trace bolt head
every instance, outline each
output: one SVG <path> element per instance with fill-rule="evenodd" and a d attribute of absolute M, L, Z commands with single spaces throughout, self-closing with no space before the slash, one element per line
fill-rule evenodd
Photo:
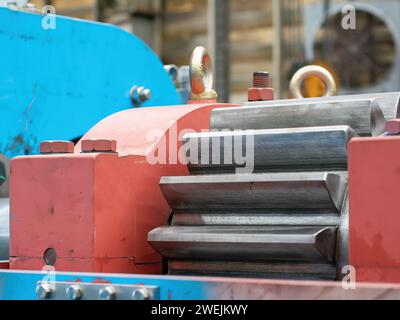
<path fill-rule="evenodd" d="M 252 88 L 248 89 L 248 101 L 266 101 L 273 100 L 274 98 L 274 90 L 271 88 Z"/>
<path fill-rule="evenodd" d="M 146 89 L 142 87 L 141 87 L 139 91 L 138 90 L 138 95 L 139 99 L 141 102 L 145 102 L 149 100 L 150 98 L 151 100 L 151 93 L 150 89 Z"/>
<path fill-rule="evenodd" d="M 142 288 L 141 289 L 137 289 L 133 291 L 132 296 L 132 300 L 149 300 L 150 298 L 150 293 L 148 289 Z"/>
<path fill-rule="evenodd" d="M 137 107 L 138 107 L 143 103 L 151 99 L 152 93 L 151 95 L 151 90 L 146 88 L 142 86 L 136 86 L 136 85 L 132 87 L 130 91 L 130 95 L 132 103 Z"/>
<path fill-rule="evenodd" d="M 81 298 L 82 296 L 82 290 L 80 286 L 78 285 L 70 285 L 66 290 L 66 297 L 70 300 L 77 300 Z"/>
<path fill-rule="evenodd" d="M 46 299 L 50 297 L 53 290 L 50 284 L 46 283 L 40 283 L 36 288 L 36 294 L 38 299 Z"/>
<path fill-rule="evenodd" d="M 115 300 L 116 298 L 116 291 L 114 287 L 110 286 L 106 286 L 106 287 L 100 289 L 99 292 L 99 298 L 102 300 Z"/>

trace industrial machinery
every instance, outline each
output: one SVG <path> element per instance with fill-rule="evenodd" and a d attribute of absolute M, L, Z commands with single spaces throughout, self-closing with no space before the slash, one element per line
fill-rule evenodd
<path fill-rule="evenodd" d="M 0 299 L 140 300 L 175 299 L 400 299 L 400 256 L 397 248 L 400 205 L 396 186 L 400 172 L 400 92 L 285 100 L 274 100 L 267 72 L 255 72 L 253 85 L 248 92 L 249 102 L 239 105 L 216 103 L 210 58 L 205 48 L 196 48 L 193 54 L 190 69 L 191 99 L 188 104 L 146 108 L 129 108 L 104 117 L 91 128 L 75 143 L 68 137 L 41 141 L 38 155 L 20 155 L 0 166 L 0 193 L 10 196 L 9 224 L 0 220 L 0 248 L 4 261 L 0 261 Z M 0 201 L 0 211 L 6 208 L 8 220 L 8 205 Z M 4 176 L 10 176 L 10 186 L 4 185 Z M 134 100 L 141 97 L 129 93 L 125 97 Z"/>
<path fill-rule="evenodd" d="M 17 157 L 11 161 L 10 271 L 1 272 L 0 293 L 6 298 L 65 299 L 78 296 L 65 293 L 78 290 L 80 299 L 137 299 L 228 298 L 294 298 L 359 298 L 400 298 L 398 255 L 395 246 L 398 236 L 395 217 L 398 210 L 395 183 L 398 174 L 396 148 L 398 142 L 400 93 L 251 102 L 243 107 L 212 103 L 163 108 L 130 109 L 107 117 L 86 133 L 75 147 L 66 141 L 41 143 L 41 155 Z M 356 269 L 357 289 L 346 290 L 340 281 L 348 275 L 349 265 Z M 17 282 L 26 293 L 20 296 L 6 290 L 11 282 Z M 130 274 L 163 274 L 161 256 L 167 259 L 167 275 L 151 276 Z M 48 286 L 48 275 L 42 269 L 54 271 L 55 287 Z M 248 290 L 256 284 L 255 296 L 248 295 Z M 237 157 L 236 146 L 247 161 Z M 368 285 L 378 281 L 383 285 Z"/>
<path fill-rule="evenodd" d="M 9 159 L 14 156 L 39 153 L 39 141 L 51 139 L 78 141 L 86 131 L 103 118 L 115 112 L 131 108 L 180 104 L 181 101 L 173 82 L 156 55 L 138 38 L 114 26 L 35 12 L 31 7 L 28 11 L 18 7 L 8 7 L 0 3 L 0 45 L 2 56 L 0 63 L 0 115 L 2 122 L 0 129 L 0 260 L 8 259 L 8 222 L 9 218 L 8 209 Z M 54 19 L 53 27 L 45 25 L 48 19 Z"/>

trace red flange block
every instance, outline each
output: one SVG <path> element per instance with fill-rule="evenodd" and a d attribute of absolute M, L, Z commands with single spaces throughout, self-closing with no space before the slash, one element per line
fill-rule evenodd
<path fill-rule="evenodd" d="M 116 152 L 117 148 L 117 144 L 116 140 L 112 140 L 102 139 L 92 140 L 86 139 L 81 141 L 81 151 L 84 152 Z"/>
<path fill-rule="evenodd" d="M 391 137 L 355 138 L 351 140 L 349 148 L 349 199 L 350 211 L 349 216 L 350 232 L 350 264 L 356 268 L 356 280 L 368 282 L 400 282 L 400 252 L 399 248 L 400 240 L 400 190 L 399 186 L 400 176 L 400 135 Z"/>
<path fill-rule="evenodd" d="M 248 91 L 248 101 L 264 101 L 273 100 L 274 98 L 274 92 L 273 88 L 249 88 Z"/>
<path fill-rule="evenodd" d="M 40 153 L 44 154 L 49 153 L 73 153 L 74 151 L 74 146 L 73 142 L 69 141 L 45 141 L 40 144 Z"/>
<path fill-rule="evenodd" d="M 161 258 L 147 242 L 147 233 L 156 227 L 167 223 L 170 209 L 159 189 L 160 176 L 188 175 L 187 166 L 175 161 L 180 144 L 178 135 L 186 129 L 197 131 L 209 128 L 210 113 L 213 108 L 233 105 L 207 104 L 156 108 L 144 108 L 132 109 L 117 113 L 103 120 L 88 132 L 76 146 L 75 154 L 55 154 L 17 157 L 11 161 L 10 202 L 10 269 L 40 270 L 45 264 L 53 264 L 57 271 L 129 273 L 161 273 Z M 166 158 L 156 163 L 148 162 L 148 156 L 162 151 L 166 152 Z M 81 154 L 81 150 L 94 151 Z"/>

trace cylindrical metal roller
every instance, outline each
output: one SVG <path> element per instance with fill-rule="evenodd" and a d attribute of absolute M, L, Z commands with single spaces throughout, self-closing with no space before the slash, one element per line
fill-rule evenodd
<path fill-rule="evenodd" d="M 185 147 L 189 150 L 198 150 L 196 158 L 192 159 L 193 155 L 187 155 L 188 167 L 191 174 L 230 173 L 235 173 L 238 168 L 246 168 L 242 171 L 252 172 L 293 171 L 338 170 L 347 170 L 347 145 L 351 138 L 356 136 L 353 130 L 347 126 L 336 126 L 332 127 L 320 127 L 237 131 L 222 132 L 192 133 L 183 136 Z"/>
<path fill-rule="evenodd" d="M 289 212 L 300 213 L 340 213 L 343 200 L 347 187 L 347 180 L 342 175 L 319 172 L 311 172 L 307 173 L 281 173 L 226 175 L 214 175 L 175 177 L 163 177 L 160 183 L 161 189 L 171 208 L 177 212 L 195 213 L 206 212 L 224 212 L 231 213 L 235 212 L 246 213 L 256 212 L 267 213 Z"/>
<path fill-rule="evenodd" d="M 384 133 L 385 120 L 384 115 L 376 100 L 357 100 L 337 102 L 336 101 L 322 102 L 303 102 L 299 99 L 297 104 L 280 104 L 264 106 L 254 106 L 218 109 L 213 110 L 211 114 L 210 128 L 219 130 L 228 129 L 232 130 L 239 129 L 268 129 L 291 128 L 325 126 L 334 126 L 345 125 L 351 127 L 359 136 L 377 136 Z"/>
<path fill-rule="evenodd" d="M 289 261 L 323 263 L 334 263 L 336 251 L 336 237 L 337 227 L 270 227 L 250 226 L 245 228 L 238 226 L 210 226 L 201 227 L 195 226 L 171 226 L 167 227 L 160 227 L 151 231 L 148 236 L 148 240 L 159 253 L 168 258 L 181 259 L 252 261 Z"/>
<path fill-rule="evenodd" d="M 376 99 L 379 105 L 382 110 L 386 120 L 396 119 L 400 117 L 400 92 L 387 92 L 385 93 L 378 93 L 362 94 L 352 95 L 338 96 L 324 97 L 297 99 L 290 99 L 267 101 L 247 102 L 243 105 L 252 107 L 259 106 L 272 106 L 280 104 L 297 106 L 299 102 L 308 103 L 313 103 L 336 102 L 340 103 L 344 102 Z"/>
<path fill-rule="evenodd" d="M 9 199 L 7 198 L 0 198 L 0 260 L 9 260 Z"/>

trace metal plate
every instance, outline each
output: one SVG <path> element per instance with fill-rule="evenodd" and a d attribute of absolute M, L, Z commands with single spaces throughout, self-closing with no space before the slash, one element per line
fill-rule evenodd
<path fill-rule="evenodd" d="M 69 140 L 79 138 L 94 125 L 107 116 L 121 110 L 133 108 L 130 98 L 130 90 L 134 85 L 143 86 L 151 90 L 152 96 L 143 106 L 156 106 L 180 104 L 180 100 L 173 83 L 159 59 L 144 42 L 135 36 L 115 26 L 94 22 L 56 16 L 56 28 L 48 30 L 42 28 L 43 15 L 0 8 L 0 44 L 1 50 L 0 71 L 0 116 L 1 120 L 0 133 L 0 152 L 9 157 L 25 154 L 37 153 L 40 142 L 46 140 Z"/>

